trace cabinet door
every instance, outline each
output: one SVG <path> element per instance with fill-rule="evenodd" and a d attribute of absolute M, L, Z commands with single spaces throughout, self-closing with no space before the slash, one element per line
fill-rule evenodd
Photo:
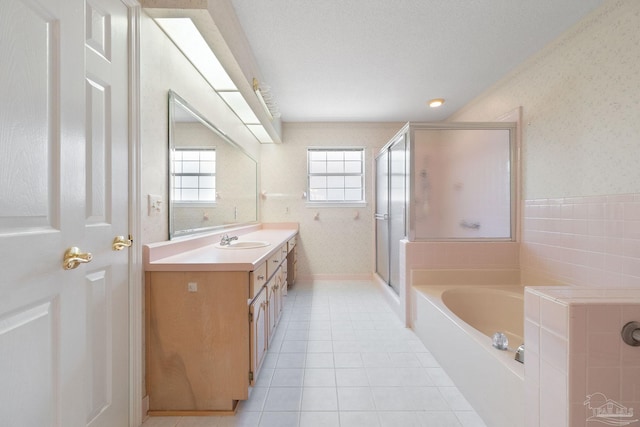
<path fill-rule="evenodd" d="M 286 259 L 287 267 L 287 287 L 291 286 L 295 283 L 297 270 L 297 245 L 294 245 L 292 249 L 289 252 Z"/>
<path fill-rule="evenodd" d="M 249 308 L 251 316 L 250 331 L 251 372 L 252 374 L 251 385 L 254 385 L 266 353 L 268 344 L 267 339 L 267 330 L 268 326 L 267 313 L 266 288 L 262 290 L 251 304 Z"/>
<path fill-rule="evenodd" d="M 277 273 L 276 298 L 276 317 L 278 323 L 283 311 L 283 296 L 286 290 L 286 269 L 283 262 L 283 265 L 279 269 Z"/>
<path fill-rule="evenodd" d="M 287 296 L 288 288 L 288 265 L 287 258 L 285 258 L 282 263 L 281 266 L 282 283 L 281 284 L 281 295 L 282 297 Z M 284 301 L 284 299 L 282 299 L 281 310 L 283 309 Z"/>
<path fill-rule="evenodd" d="M 277 312 L 276 291 L 277 277 L 275 274 L 267 284 L 266 288 L 267 292 L 267 298 L 268 328 L 268 341 L 271 341 L 277 325 L 277 318 L 276 314 Z"/>

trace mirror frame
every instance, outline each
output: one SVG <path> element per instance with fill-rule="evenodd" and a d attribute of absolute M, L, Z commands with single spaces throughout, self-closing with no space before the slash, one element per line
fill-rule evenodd
<path fill-rule="evenodd" d="M 256 159 L 252 156 L 242 147 L 230 138 L 213 124 L 183 98 L 171 89 L 168 93 L 168 199 L 169 206 L 168 211 L 168 220 L 169 240 L 173 240 L 187 236 L 192 236 L 196 234 L 205 233 L 246 225 L 250 225 L 258 223 L 259 213 L 259 198 L 258 183 L 259 185 L 258 163 Z M 175 112 L 176 104 L 194 116 L 197 120 L 225 142 L 242 153 L 255 164 L 255 194 L 253 198 L 255 199 L 255 220 L 247 222 L 228 223 L 221 225 L 213 225 L 209 227 L 202 227 L 178 231 L 174 230 L 174 206 L 172 181 L 175 145 L 174 140 Z"/>

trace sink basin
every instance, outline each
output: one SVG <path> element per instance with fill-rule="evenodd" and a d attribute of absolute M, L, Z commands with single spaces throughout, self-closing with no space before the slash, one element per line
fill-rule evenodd
<path fill-rule="evenodd" d="M 238 240 L 237 240 L 230 242 L 230 245 L 220 245 L 220 243 L 215 244 L 216 248 L 227 249 L 249 249 L 256 248 L 265 247 L 270 245 L 270 243 L 265 241 Z"/>

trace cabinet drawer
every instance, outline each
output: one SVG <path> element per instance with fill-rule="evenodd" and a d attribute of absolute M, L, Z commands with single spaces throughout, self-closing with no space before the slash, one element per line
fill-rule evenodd
<path fill-rule="evenodd" d="M 267 278 L 267 262 L 261 264 L 255 270 L 250 273 L 250 287 L 249 291 L 250 299 L 253 299 L 260 291 L 266 282 Z"/>
<path fill-rule="evenodd" d="M 289 252 L 294 248 L 297 243 L 296 241 L 296 237 L 292 237 L 292 238 L 288 240 L 287 245 L 287 252 Z"/>
<path fill-rule="evenodd" d="M 267 263 L 266 271 L 267 275 L 267 278 L 270 278 L 275 272 L 280 264 L 281 260 L 281 248 L 278 248 L 278 250 L 268 258 Z"/>
<path fill-rule="evenodd" d="M 288 244 L 283 244 L 280 249 L 281 256 L 281 260 L 284 261 L 286 259 L 288 252 Z"/>

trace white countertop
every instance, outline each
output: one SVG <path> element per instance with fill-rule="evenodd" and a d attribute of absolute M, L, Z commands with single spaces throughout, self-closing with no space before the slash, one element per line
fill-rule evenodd
<path fill-rule="evenodd" d="M 196 238 L 183 241 L 172 241 L 146 245 L 143 252 L 145 271 L 253 271 L 270 256 L 276 252 L 280 246 L 298 233 L 297 224 L 287 224 L 276 226 L 271 225 L 261 226 L 253 226 L 243 229 L 223 232 L 201 238 Z M 214 244 L 220 242 L 218 235 L 227 234 L 231 236 L 238 236 L 240 241 L 246 240 L 253 241 L 265 241 L 271 243 L 267 246 L 257 248 L 235 249 L 219 248 Z"/>

